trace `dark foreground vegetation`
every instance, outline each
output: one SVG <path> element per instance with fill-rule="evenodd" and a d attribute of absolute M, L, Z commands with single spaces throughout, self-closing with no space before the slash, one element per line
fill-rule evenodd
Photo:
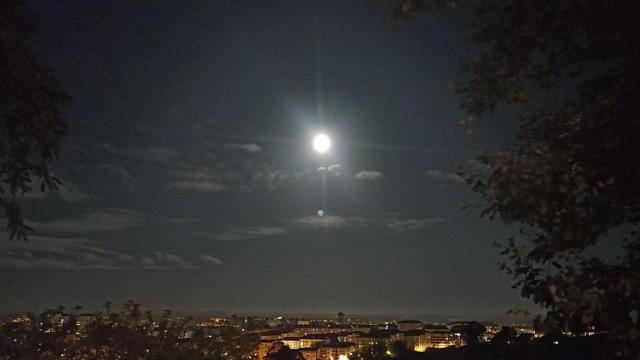
<path fill-rule="evenodd" d="M 403 359 L 444 360 L 539 360 L 545 359 L 549 360 L 588 359 L 611 359 L 615 357 L 613 348 L 606 338 L 602 336 L 593 336 L 589 337 L 565 337 L 558 340 L 544 339 L 526 340 L 510 344 L 500 343 L 483 343 L 472 347 L 468 346 L 459 348 L 439 349 L 428 351 L 424 353 L 414 353 L 402 354 L 396 358 Z"/>
<path fill-rule="evenodd" d="M 129 302 L 124 304 L 122 311 L 112 311 L 110 304 L 106 305 L 104 311 L 93 314 L 63 314 L 63 308 L 48 311 L 38 316 L 30 314 L 2 325 L 0 332 L 0 359 L 191 359 L 249 359 L 253 347 L 246 337 L 240 336 L 240 330 L 215 337 L 205 336 L 204 331 L 194 326 L 190 317 L 175 317 L 169 310 L 165 310 L 159 317 L 155 317 L 148 311 L 142 312 L 138 303 Z"/>

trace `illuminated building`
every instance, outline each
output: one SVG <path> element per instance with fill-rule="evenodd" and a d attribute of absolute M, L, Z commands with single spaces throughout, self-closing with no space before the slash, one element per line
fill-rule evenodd
<path fill-rule="evenodd" d="M 361 326 L 356 326 L 352 327 L 352 330 L 357 332 L 361 332 L 367 334 L 371 332 L 372 331 L 372 327 L 367 325 L 359 325 Z"/>
<path fill-rule="evenodd" d="M 438 349 L 462 345 L 455 341 L 459 338 L 451 333 L 449 329 L 445 326 L 433 325 L 424 326 L 425 329 L 419 330 L 410 330 L 399 333 L 389 337 L 387 344 L 386 342 L 387 347 L 395 341 L 399 340 L 404 342 L 408 350 L 419 352 L 423 352 L 431 348 L 435 348 Z"/>
<path fill-rule="evenodd" d="M 308 336 L 299 339 L 300 343 L 300 348 L 308 348 L 315 347 L 319 345 L 328 343 L 329 339 L 327 337 L 313 336 Z"/>
<path fill-rule="evenodd" d="M 298 349 L 315 347 L 320 345 L 329 343 L 330 339 L 326 336 L 319 335 L 321 336 L 310 336 L 299 338 L 286 338 L 282 340 L 283 344 L 287 346 L 292 349 Z"/>
<path fill-rule="evenodd" d="M 419 352 L 424 352 L 428 348 L 430 344 L 428 340 L 427 336 L 423 330 L 412 330 L 402 333 L 402 339 L 405 343 L 407 349 Z"/>
<path fill-rule="evenodd" d="M 426 342 L 427 348 L 446 348 L 452 346 L 462 346 L 461 337 L 456 335 L 451 332 L 447 326 L 441 325 L 429 325 L 423 327 L 425 333 L 424 338 Z"/>
<path fill-rule="evenodd" d="M 303 327 L 297 327 L 294 331 L 298 337 L 302 337 L 310 335 L 325 334 L 336 334 L 341 333 L 347 331 L 353 331 L 352 326 L 342 325 L 344 326 L 319 327 L 321 326 Z"/>
<path fill-rule="evenodd" d="M 349 342 L 354 344 L 359 351 L 364 350 L 368 348 L 371 348 L 377 345 L 381 345 L 389 348 L 394 341 L 401 340 L 402 334 L 395 331 L 383 330 L 385 331 L 378 331 L 372 334 L 354 333 L 339 337 L 340 340 L 344 342 Z"/>
<path fill-rule="evenodd" d="M 341 342 L 342 343 L 322 345 L 317 348 L 317 360 L 347 360 L 352 353 L 356 351 L 356 348 L 354 344 Z"/>
<path fill-rule="evenodd" d="M 330 344 L 328 339 L 317 338 L 297 339 L 292 338 L 279 341 L 270 341 L 262 340 L 258 345 L 257 356 L 259 360 L 264 360 L 269 353 L 275 352 L 279 351 L 282 347 L 286 346 L 294 350 L 299 350 L 303 355 L 306 360 L 346 360 L 357 349 L 353 343 L 340 342 L 334 344 Z M 306 344 L 313 343 L 313 345 L 308 347 L 299 347 L 302 343 Z"/>
<path fill-rule="evenodd" d="M 422 328 L 422 322 L 421 322 L 417 320 L 403 320 L 397 322 L 397 329 L 402 332 L 406 331 L 417 330 L 421 330 Z"/>

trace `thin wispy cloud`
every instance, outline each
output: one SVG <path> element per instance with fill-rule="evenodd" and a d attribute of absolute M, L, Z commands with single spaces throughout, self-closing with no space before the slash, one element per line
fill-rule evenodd
<path fill-rule="evenodd" d="M 69 238 L 30 236 L 29 242 L 0 242 L 0 268 L 7 269 L 38 269 L 61 270 L 84 270 L 88 269 L 103 270 L 136 269 L 193 269 L 197 267 L 182 257 L 168 252 L 159 252 L 149 255 L 135 255 L 118 251 L 109 250 L 103 247 L 102 243 L 96 241 L 80 238 Z"/>
<path fill-rule="evenodd" d="M 199 222 L 199 219 L 195 217 L 173 217 L 166 220 L 167 224 L 179 226 L 184 225 L 191 225 L 195 224 Z"/>
<path fill-rule="evenodd" d="M 355 176 L 356 180 L 367 181 L 375 181 L 380 179 L 383 177 L 383 173 L 378 171 L 368 170 L 358 172 Z"/>
<path fill-rule="evenodd" d="M 341 164 L 333 164 L 331 165 L 318 167 L 318 172 L 326 172 L 330 174 L 335 176 L 339 176 L 342 175 L 341 166 Z"/>
<path fill-rule="evenodd" d="M 152 146 L 144 148 L 128 148 L 122 149 L 110 144 L 102 143 L 97 146 L 110 153 L 117 155 L 136 158 L 143 161 L 166 163 L 172 162 L 178 158 L 178 153 L 173 149 L 161 146 Z"/>
<path fill-rule="evenodd" d="M 204 254 L 200 256 L 200 258 L 203 263 L 210 264 L 218 266 L 220 266 L 224 265 L 223 261 L 220 259 L 211 255 L 207 254 Z"/>
<path fill-rule="evenodd" d="M 136 188 L 137 179 L 132 175 L 124 168 L 107 163 L 103 163 L 97 166 L 97 168 L 100 172 L 102 177 L 108 179 L 113 179 L 115 183 L 119 183 L 123 185 L 127 190 L 132 191 Z"/>
<path fill-rule="evenodd" d="M 167 185 L 168 190 L 184 192 L 195 192 L 214 193 L 221 192 L 227 190 L 227 187 L 213 180 L 206 180 L 202 179 L 200 180 L 181 180 L 175 181 Z"/>
<path fill-rule="evenodd" d="M 64 201 L 69 202 L 77 202 L 86 201 L 91 199 L 95 199 L 98 197 L 90 195 L 84 191 L 77 185 L 71 182 L 65 181 L 56 191 L 51 193 L 53 195 L 58 197 Z"/>
<path fill-rule="evenodd" d="M 249 163 L 237 164 L 233 167 L 220 163 L 216 168 L 187 166 L 182 170 L 175 171 L 172 176 L 173 180 L 167 185 L 167 189 L 172 191 L 214 193 L 226 191 L 233 191 L 245 193 L 263 190 L 270 191 L 274 191 L 282 187 L 286 184 L 290 184 L 294 179 L 287 172 L 274 169 L 268 166 Z"/>
<path fill-rule="evenodd" d="M 293 177 L 288 172 L 268 167 L 262 167 L 253 173 L 250 180 L 246 185 L 246 190 L 253 191 L 261 189 L 269 191 L 275 191 L 293 183 Z"/>
<path fill-rule="evenodd" d="M 138 150 L 130 150 L 128 153 L 142 160 L 149 161 L 159 162 L 164 163 L 168 163 L 176 160 L 177 156 L 177 152 L 172 149 L 164 147 L 149 147 L 149 148 Z"/>
<path fill-rule="evenodd" d="M 100 233 L 116 232 L 125 230 L 140 225 L 142 221 L 142 215 L 137 212 L 121 209 L 108 209 L 97 211 L 89 211 L 72 217 L 42 222 L 31 222 L 30 224 L 39 234 L 68 234 L 73 235 L 77 234 Z"/>
<path fill-rule="evenodd" d="M 140 263 L 142 268 L 149 269 L 193 269 L 197 268 L 196 266 L 183 259 L 182 257 L 169 253 L 161 252 L 157 252 L 152 256 L 143 256 Z"/>
<path fill-rule="evenodd" d="M 445 219 L 440 217 L 433 218 L 409 219 L 390 219 L 386 224 L 386 226 L 394 230 L 399 231 L 410 231 L 419 230 L 428 227 L 428 226 L 445 222 Z"/>
<path fill-rule="evenodd" d="M 81 202 L 99 198 L 95 196 L 90 195 L 73 182 L 69 181 L 64 181 L 62 185 L 60 185 L 56 191 L 50 191 L 42 192 L 35 188 L 33 192 L 26 193 L 20 197 L 31 200 L 60 200 L 71 203 Z"/>
<path fill-rule="evenodd" d="M 423 229 L 429 226 L 445 222 L 445 219 L 441 217 L 427 218 L 406 218 L 399 215 L 379 217 L 345 216 L 329 215 L 317 216 L 308 216 L 294 219 L 289 222 L 299 228 L 312 230 L 317 229 L 338 229 L 348 227 L 382 227 L 397 231 L 406 231 Z"/>
<path fill-rule="evenodd" d="M 291 223 L 295 226 L 308 229 L 327 228 L 335 229 L 350 226 L 359 225 L 366 221 L 366 219 L 359 217 L 347 217 L 332 215 L 328 215 L 320 216 L 316 215 L 314 216 L 307 216 L 291 220 Z"/>
<path fill-rule="evenodd" d="M 271 226 L 256 226 L 254 227 L 251 226 L 247 227 L 237 227 L 231 228 L 221 233 L 211 235 L 211 239 L 226 241 L 234 241 L 267 237 L 271 237 L 287 233 L 287 229 L 281 227 Z"/>
<path fill-rule="evenodd" d="M 254 143 L 248 143 L 244 144 L 236 143 L 228 143 L 223 146 L 224 151 L 235 151 L 249 153 L 258 153 L 262 151 L 262 148 L 258 145 Z"/>
<path fill-rule="evenodd" d="M 437 169 L 432 169 L 424 172 L 425 175 L 432 178 L 442 180 L 449 181 L 460 184 L 464 183 L 464 179 L 462 178 L 457 174 L 452 172 L 448 172 Z"/>
<path fill-rule="evenodd" d="M 213 173 L 208 169 L 200 167 L 202 168 L 193 168 L 176 171 L 173 174 L 174 180 L 167 185 L 167 189 L 172 191 L 187 192 L 194 192 L 215 193 L 224 191 L 229 189 L 228 186 L 224 185 L 220 176 Z"/>

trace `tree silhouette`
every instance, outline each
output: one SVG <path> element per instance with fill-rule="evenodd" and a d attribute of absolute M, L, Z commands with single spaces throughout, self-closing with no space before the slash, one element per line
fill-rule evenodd
<path fill-rule="evenodd" d="M 95 314 L 92 321 L 88 322 L 82 330 L 75 314 L 64 314 L 61 307 L 47 311 L 39 317 L 32 315 L 20 322 L 9 322 L 0 324 L 0 359 L 172 359 L 198 360 L 211 359 L 246 360 L 250 358 L 253 348 L 252 343 L 240 333 L 231 333 L 217 339 L 187 335 L 194 330 L 189 317 L 182 318 L 173 316 L 170 311 L 164 311 L 156 324 L 150 312 L 146 312 L 141 316 L 140 305 L 132 301 L 123 304 L 121 312 L 103 312 Z"/>
<path fill-rule="evenodd" d="M 466 2 L 473 10 L 472 38 L 480 43 L 462 63 L 467 79 L 459 86 L 464 114 L 462 120 L 466 135 L 475 138 L 475 123 L 499 109 L 503 120 L 519 123 L 516 140 L 511 146 L 486 152 L 460 171 L 468 185 L 485 199 L 483 215 L 521 226 L 521 236 L 497 243 L 508 260 L 501 267 L 513 275 L 522 295 L 547 308 L 548 314 L 563 330 L 570 326 L 578 331 L 590 326 L 600 327 L 618 341 L 621 351 L 631 357 L 640 356 L 640 242 L 638 231 L 640 216 L 640 148 L 640 74 L 638 63 L 640 56 L 640 6 L 636 0 L 601 1 L 597 0 L 524 0 L 520 1 L 476 0 Z M 406 16 L 449 2 L 444 0 L 384 0 L 398 15 Z M 623 255 L 615 261 L 605 261 L 589 250 L 599 242 L 611 247 L 624 242 Z"/>
<path fill-rule="evenodd" d="M 67 135 L 67 126 L 62 112 L 70 98 L 63 90 L 50 68 L 38 62 L 34 53 L 29 47 L 29 42 L 34 33 L 35 26 L 27 11 L 24 0 L 0 0 L 0 201 L 0 205 L 4 208 L 10 233 L 10 239 L 26 239 L 26 231 L 31 229 L 24 224 L 24 220 L 16 201 L 16 196 L 35 191 L 43 191 L 56 190 L 60 181 L 50 173 L 49 166 L 58 156 L 60 139 Z"/>
<path fill-rule="evenodd" d="M 473 346 L 477 345 L 480 341 L 482 336 L 486 330 L 485 326 L 484 326 L 476 321 L 472 321 L 470 322 L 458 325 L 452 327 L 451 331 L 456 333 L 460 333 L 465 342 L 468 346 Z"/>
<path fill-rule="evenodd" d="M 355 353 L 349 358 L 355 360 L 388 360 L 392 357 L 387 352 L 388 350 L 384 344 L 377 344 L 365 348 Z"/>
<path fill-rule="evenodd" d="M 503 326 L 498 333 L 496 333 L 492 339 L 492 343 L 503 345 L 508 344 L 515 342 L 518 337 L 517 332 L 511 327 L 507 326 Z"/>
<path fill-rule="evenodd" d="M 287 346 L 282 346 L 279 350 L 270 353 L 266 355 L 266 360 L 304 360 L 304 357 L 300 351 L 291 349 Z"/>

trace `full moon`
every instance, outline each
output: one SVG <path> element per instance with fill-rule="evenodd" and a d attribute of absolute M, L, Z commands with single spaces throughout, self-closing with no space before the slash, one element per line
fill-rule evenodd
<path fill-rule="evenodd" d="M 321 153 L 325 153 L 330 149 L 331 145 L 331 141 L 329 137 L 327 135 L 323 134 L 319 134 L 314 137 L 313 142 L 313 146 L 316 152 Z"/>

